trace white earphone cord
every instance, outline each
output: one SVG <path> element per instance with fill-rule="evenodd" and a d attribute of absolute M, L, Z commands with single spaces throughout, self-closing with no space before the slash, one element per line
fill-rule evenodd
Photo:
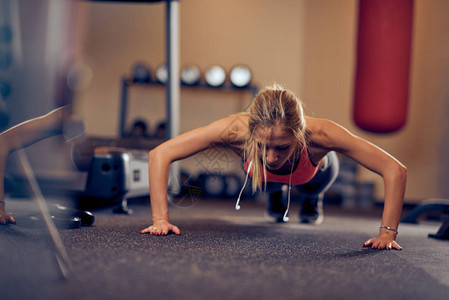
<path fill-rule="evenodd" d="M 288 222 L 289 218 L 287 216 L 289 211 L 290 205 L 291 187 L 292 176 L 294 163 L 292 163 L 290 175 L 289 179 L 288 194 L 288 201 L 286 210 L 284 214 L 283 219 L 284 222 Z M 295 161 L 295 160 L 296 159 L 292 160 Z"/>
<path fill-rule="evenodd" d="M 236 202 L 235 209 L 238 210 L 241 208 L 239 204 L 241 199 L 241 196 L 246 186 L 248 179 L 249 174 L 252 166 L 252 161 L 250 161 L 248 168 L 246 174 L 247 172 L 245 179 L 244 184 L 240 192 Z M 288 192 L 288 201 L 286 210 L 284 214 L 283 219 L 284 222 L 288 222 L 289 218 L 287 217 L 289 210 L 290 206 L 291 184 L 291 180 L 292 174 L 290 173 L 289 183 Z"/>
<path fill-rule="evenodd" d="M 292 174 L 290 174 L 289 184 L 288 189 L 288 201 L 286 210 L 284 214 L 283 219 L 284 222 L 288 222 L 289 220 L 289 218 L 287 216 L 289 211 L 290 203 L 291 186 L 291 180 Z"/>
<path fill-rule="evenodd" d="M 235 208 L 236 210 L 240 210 L 240 208 L 241 208 L 239 204 L 241 197 L 242 194 L 246 186 L 250 170 L 251 170 L 252 165 L 252 161 L 250 161 L 248 168 L 246 174 L 247 172 L 245 179 L 244 184 L 239 194 L 238 198 L 236 202 Z"/>

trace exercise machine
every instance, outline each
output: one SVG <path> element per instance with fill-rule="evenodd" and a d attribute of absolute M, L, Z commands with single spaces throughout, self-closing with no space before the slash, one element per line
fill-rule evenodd
<path fill-rule="evenodd" d="M 132 214 L 132 211 L 127 208 L 127 200 L 130 198 L 149 196 L 148 179 L 148 150 L 136 150 L 110 146 L 86 147 L 86 143 L 73 145 L 71 153 L 72 159 L 78 171 L 83 172 L 87 172 L 87 177 L 83 191 L 74 191 L 78 198 L 100 199 L 119 203 L 119 207 L 113 211 L 120 213 Z M 90 146 L 94 142 L 90 141 L 87 145 Z"/>
<path fill-rule="evenodd" d="M 418 224 L 419 218 L 423 215 L 431 213 L 437 213 L 443 223 L 439 229 L 436 234 L 429 234 L 428 236 L 432 238 L 439 239 L 449 240 L 449 199 L 429 199 L 424 202 L 413 209 L 400 221 L 403 223 Z"/>

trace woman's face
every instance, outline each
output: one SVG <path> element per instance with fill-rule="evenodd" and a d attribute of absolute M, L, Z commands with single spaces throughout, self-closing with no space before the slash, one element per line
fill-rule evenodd
<path fill-rule="evenodd" d="M 257 129 L 255 132 L 255 139 L 257 143 L 259 156 L 262 158 L 264 146 L 265 147 L 265 151 L 267 167 L 270 170 L 277 170 L 284 166 L 291 156 L 296 148 L 298 142 L 294 136 L 290 132 L 283 128 L 279 126 L 275 126 L 270 129 L 264 128 Z"/>

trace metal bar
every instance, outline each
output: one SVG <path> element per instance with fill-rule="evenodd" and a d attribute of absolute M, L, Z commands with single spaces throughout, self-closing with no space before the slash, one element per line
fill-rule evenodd
<path fill-rule="evenodd" d="M 127 111 L 127 102 L 128 84 L 127 80 L 124 76 L 122 79 L 121 104 L 119 114 L 120 114 L 119 133 L 119 137 L 123 137 L 125 134 L 126 119 Z"/>
<path fill-rule="evenodd" d="M 167 110 L 169 139 L 175 137 L 179 134 L 180 106 L 180 89 L 179 66 L 180 55 L 179 46 L 179 2 L 175 0 L 167 0 L 166 37 L 166 53 L 168 77 L 166 98 L 167 104 Z"/>
<path fill-rule="evenodd" d="M 173 138 L 179 135 L 180 121 L 180 84 L 179 71 L 180 67 L 179 24 L 179 1 L 175 0 L 166 0 L 166 56 L 168 76 L 166 97 L 167 113 L 167 121 L 169 138 Z M 170 176 L 172 184 L 171 185 L 171 191 L 176 193 L 180 191 L 179 179 L 180 169 L 179 163 L 176 162 L 171 165 Z"/>

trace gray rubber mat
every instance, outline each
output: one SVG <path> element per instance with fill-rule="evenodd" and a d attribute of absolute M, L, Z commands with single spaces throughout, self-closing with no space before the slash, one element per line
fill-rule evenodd
<path fill-rule="evenodd" d="M 233 209 L 234 202 L 203 200 L 191 208 L 171 208 L 172 222 L 181 228 L 182 235 L 157 236 L 141 235 L 139 231 L 150 224 L 150 212 L 148 203 L 129 203 L 135 214 L 129 216 L 112 214 L 112 208 L 94 210 L 96 220 L 94 226 L 59 230 L 73 265 L 71 276 L 67 281 L 61 279 L 50 238 L 32 201 L 20 199 L 8 201 L 8 209 L 14 211 L 18 225 L 0 226 L 0 291 L 2 299 L 352 299 L 356 298 L 367 299 L 391 298 L 400 299 L 449 299 L 449 242 L 429 239 L 426 234 L 436 232 L 439 224 L 401 225 L 398 241 L 403 247 L 404 251 L 382 251 L 361 247 L 363 242 L 377 233 L 380 220 L 378 216 L 343 214 L 338 209 L 326 210 L 325 222 L 319 226 L 310 226 L 297 223 L 297 208 L 293 207 L 290 214 L 291 222 L 284 224 L 273 223 L 266 216 L 264 204 L 242 203 L 242 209 L 238 212 Z"/>

